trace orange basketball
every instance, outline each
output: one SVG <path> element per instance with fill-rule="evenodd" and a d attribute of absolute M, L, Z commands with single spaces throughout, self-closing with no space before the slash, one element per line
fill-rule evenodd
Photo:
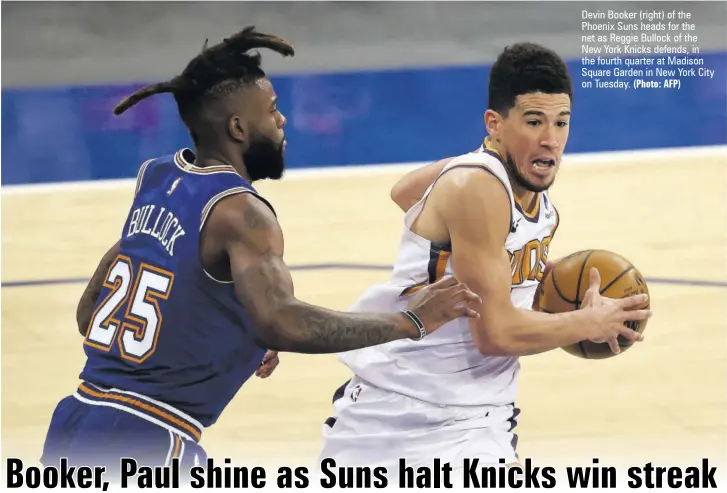
<path fill-rule="evenodd" d="M 543 312 L 552 313 L 568 312 L 578 309 L 589 287 L 589 275 L 591 267 L 596 267 L 601 275 L 600 295 L 611 298 L 620 298 L 648 292 L 648 287 L 641 273 L 628 260 L 613 252 L 602 250 L 586 250 L 574 253 L 560 260 L 546 274 L 541 281 L 536 299 L 536 309 Z M 561 348 L 570 354 L 587 359 L 605 359 L 616 355 L 606 343 L 595 343 L 587 340 Z M 626 322 L 628 327 L 643 334 L 648 320 Z M 618 339 L 622 354 L 633 344 L 619 335 Z M 647 300 L 644 306 L 638 306 L 633 309 L 648 309 L 651 301 Z"/>

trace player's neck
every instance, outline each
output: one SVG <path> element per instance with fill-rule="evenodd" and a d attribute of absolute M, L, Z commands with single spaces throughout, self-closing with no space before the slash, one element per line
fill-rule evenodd
<path fill-rule="evenodd" d="M 539 193 L 531 191 L 520 185 L 514 178 L 508 167 L 506 167 L 509 176 L 512 189 L 514 194 L 514 198 L 522 210 L 529 213 L 533 211 L 537 204 Z M 496 153 L 504 161 L 505 159 L 497 141 L 488 136 L 484 139 L 483 148 Z"/>
<path fill-rule="evenodd" d="M 515 200 L 522 210 L 528 213 L 532 213 L 537 205 L 539 193 L 528 190 L 520 185 L 514 183 L 511 178 L 511 184 Z"/>
<path fill-rule="evenodd" d="M 195 158 L 195 166 L 199 167 L 203 167 L 225 165 L 233 167 L 246 181 L 250 182 L 250 178 L 243 160 L 241 156 L 230 156 L 223 152 L 199 147 L 195 149 L 196 160 Z"/>

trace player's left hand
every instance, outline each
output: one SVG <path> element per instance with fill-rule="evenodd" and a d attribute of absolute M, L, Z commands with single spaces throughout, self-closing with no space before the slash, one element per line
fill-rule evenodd
<path fill-rule="evenodd" d="M 589 274 L 589 280 L 590 284 L 589 288 L 586 292 L 581 306 L 588 306 L 595 307 L 609 304 L 614 305 L 620 304 L 622 300 L 605 297 L 600 294 L 600 289 L 601 281 L 600 274 L 597 269 L 592 267 Z M 591 339 L 592 342 L 601 343 L 608 343 L 613 353 L 618 354 L 622 351 L 618 339 L 618 335 L 608 339 Z M 634 342 L 643 340 L 643 335 L 636 332 L 629 332 L 626 338 Z"/>
<path fill-rule="evenodd" d="M 260 366 L 256 371 L 256 376 L 263 379 L 269 377 L 278 365 L 279 363 L 279 359 L 278 352 L 270 350 L 266 352 L 266 353 Z"/>

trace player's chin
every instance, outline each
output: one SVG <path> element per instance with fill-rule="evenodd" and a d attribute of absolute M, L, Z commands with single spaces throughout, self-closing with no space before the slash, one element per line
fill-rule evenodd
<path fill-rule="evenodd" d="M 533 164 L 527 170 L 526 174 L 528 181 L 532 183 L 533 185 L 547 188 L 554 182 L 558 168 L 558 164 L 552 164 L 547 166 L 543 166 L 538 164 Z"/>
<path fill-rule="evenodd" d="M 529 186 L 527 187 L 530 191 L 537 192 L 542 192 L 548 190 L 553 183 L 555 177 L 554 175 L 549 177 L 531 176 L 527 176 L 527 182 Z"/>
<path fill-rule="evenodd" d="M 282 179 L 285 174 L 285 167 L 283 164 L 281 167 L 277 168 L 272 172 L 268 174 L 267 178 L 271 180 L 278 180 Z"/>

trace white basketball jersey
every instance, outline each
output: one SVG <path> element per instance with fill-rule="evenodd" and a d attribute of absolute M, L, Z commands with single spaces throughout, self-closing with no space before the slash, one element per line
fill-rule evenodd
<path fill-rule="evenodd" d="M 468 318 L 460 318 L 446 324 L 420 341 L 402 340 L 340 354 L 338 358 L 356 374 L 375 386 L 435 404 L 461 406 L 486 405 L 504 405 L 514 403 L 517 393 L 518 358 L 489 356 L 480 353 L 472 339 Z M 532 216 L 526 215 L 515 200 L 505 167 L 499 155 L 486 144 L 483 148 L 455 158 L 443 169 L 442 174 L 457 166 L 481 167 L 483 172 L 492 172 L 507 189 L 510 198 L 513 221 L 505 245 L 511 259 L 512 277 L 511 299 L 515 306 L 527 309 L 531 307 L 535 291 L 546 263 L 550 241 L 558 224 L 558 215 L 545 192 L 539 194 L 538 204 Z M 352 308 L 353 312 L 391 312 L 406 308 L 410 293 L 445 276 L 456 275 L 452 268 L 451 249 L 448 245 L 437 245 L 413 233 L 410 229 L 432 188 L 431 186 L 422 199 L 407 212 L 400 246 L 391 277 L 387 283 L 370 287 Z"/>

